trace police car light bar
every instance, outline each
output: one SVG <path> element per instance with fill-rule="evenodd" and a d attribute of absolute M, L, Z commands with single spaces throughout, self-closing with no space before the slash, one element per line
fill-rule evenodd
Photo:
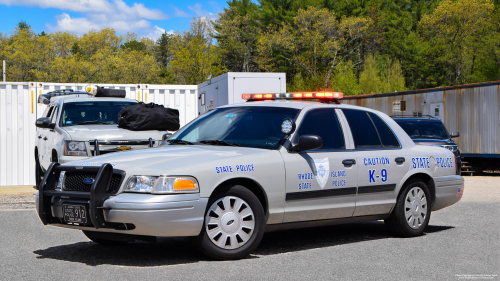
<path fill-rule="evenodd" d="M 268 100 L 293 100 L 302 99 L 300 100 L 309 99 L 316 99 L 322 101 L 331 101 L 343 98 L 343 92 L 294 92 L 292 93 L 274 93 L 276 94 L 268 93 L 242 94 L 242 99 L 249 101 Z"/>

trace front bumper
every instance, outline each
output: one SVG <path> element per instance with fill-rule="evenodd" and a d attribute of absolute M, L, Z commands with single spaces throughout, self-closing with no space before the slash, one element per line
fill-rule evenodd
<path fill-rule="evenodd" d="M 464 178 L 458 175 L 449 176 L 439 177 L 434 178 L 435 184 L 435 201 L 432 207 L 432 211 L 436 211 L 452 205 L 458 202 L 462 197 L 464 190 Z"/>
<path fill-rule="evenodd" d="M 84 160 L 90 158 L 89 156 L 65 156 L 63 155 L 59 157 L 58 162 L 61 164 L 63 164 L 76 161 Z"/>
<path fill-rule="evenodd" d="M 150 236 L 195 236 L 199 234 L 203 226 L 204 216 L 208 198 L 200 198 L 200 194 L 157 195 L 132 193 L 124 193 L 114 196 L 110 196 L 101 189 L 104 178 L 98 175 L 90 193 L 82 192 L 55 191 L 52 185 L 57 183 L 54 178 L 59 178 L 60 170 L 70 170 L 76 167 L 63 167 L 50 165 L 51 175 L 44 179 L 36 196 L 36 210 L 42 222 L 46 225 L 56 226 L 65 228 L 100 232 L 117 233 Z M 89 211 L 87 216 L 91 219 L 87 225 L 80 225 L 64 222 L 63 217 L 62 205 L 65 203 L 85 205 Z M 112 168 L 111 165 L 104 165 L 99 168 L 94 167 L 85 169 L 99 169 L 99 171 Z M 98 198 L 103 198 L 101 204 Z"/>

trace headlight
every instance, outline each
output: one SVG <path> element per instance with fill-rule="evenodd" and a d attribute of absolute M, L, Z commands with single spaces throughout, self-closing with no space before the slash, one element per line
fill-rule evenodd
<path fill-rule="evenodd" d="M 87 156 L 87 152 L 85 144 L 85 142 L 81 141 L 65 141 L 65 146 L 64 155 L 69 156 Z"/>
<path fill-rule="evenodd" d="M 133 176 L 128 179 L 125 187 L 124 192 L 136 192 L 157 194 L 194 193 L 199 193 L 199 186 L 197 181 L 195 178 L 187 176 Z"/>
<path fill-rule="evenodd" d="M 439 145 L 439 146 L 447 149 L 453 152 L 456 152 L 458 150 L 458 146 L 456 145 Z"/>

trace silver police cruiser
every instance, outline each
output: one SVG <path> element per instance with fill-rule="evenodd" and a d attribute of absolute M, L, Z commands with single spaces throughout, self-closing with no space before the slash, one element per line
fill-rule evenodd
<path fill-rule="evenodd" d="M 464 180 L 458 173 L 453 153 L 445 148 L 416 145 L 400 126 L 387 115 L 367 108 L 338 104 L 337 100 L 343 93 L 316 92 L 309 93 L 265 94 L 244 94 L 243 98 L 251 102 L 223 106 L 200 116 L 174 134 L 165 145 L 158 148 L 105 155 L 91 159 L 65 164 L 51 163 L 37 193 L 36 204 L 38 214 L 43 224 L 83 231 L 88 238 L 95 242 L 106 245 L 171 236 L 190 236 L 203 253 L 215 259 L 238 259 L 247 256 L 259 245 L 265 231 L 335 224 L 382 220 L 396 236 L 411 237 L 421 235 L 429 222 L 431 212 L 453 205 L 461 199 L 464 189 Z"/>

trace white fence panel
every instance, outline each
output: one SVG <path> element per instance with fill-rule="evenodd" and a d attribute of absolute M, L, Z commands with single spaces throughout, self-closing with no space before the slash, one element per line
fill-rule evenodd
<path fill-rule="evenodd" d="M 38 96 L 55 90 L 70 89 L 77 91 L 84 91 L 89 87 L 93 89 L 97 85 L 66 83 L 22 82 L 0 82 L 0 186 L 19 185 L 35 185 L 35 162 L 34 155 L 36 132 L 35 122 L 37 118 L 41 117 L 46 106 L 37 103 Z M 122 89 L 126 91 L 126 97 L 147 103 L 152 102 L 179 110 L 181 127 L 198 116 L 197 85 L 159 85 L 137 84 L 98 84 L 99 86 L 109 88 Z"/>

